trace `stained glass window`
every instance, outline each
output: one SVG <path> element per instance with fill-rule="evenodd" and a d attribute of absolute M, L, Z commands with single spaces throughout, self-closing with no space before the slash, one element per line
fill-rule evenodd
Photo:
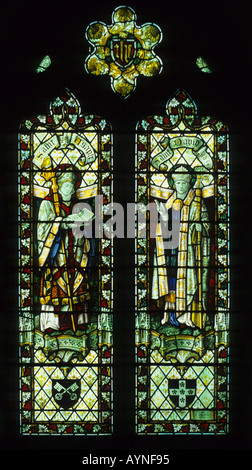
<path fill-rule="evenodd" d="M 159 57 L 155 54 L 154 49 L 162 40 L 162 33 L 159 27 L 152 23 L 147 23 L 141 26 L 136 25 L 136 15 L 133 9 L 125 6 L 115 8 L 112 17 L 112 25 L 107 25 L 102 22 L 94 22 L 89 25 L 86 31 L 86 36 L 89 42 L 93 46 L 93 50 L 86 60 L 85 65 L 87 72 L 96 75 L 110 75 L 111 81 L 112 89 L 124 98 L 128 97 L 136 87 L 137 78 L 141 75 L 148 77 L 156 76 L 162 71 L 162 63 Z"/>
<path fill-rule="evenodd" d="M 228 339 L 229 317 L 229 202 L 228 132 L 225 124 L 210 117 L 199 117 L 194 100 L 184 91 L 179 89 L 167 103 L 166 116 L 150 116 L 138 122 L 136 148 L 136 201 L 138 205 L 136 252 L 136 368 L 137 372 L 136 415 L 136 434 L 227 434 L 229 429 L 229 364 Z"/>
<path fill-rule="evenodd" d="M 112 429 L 112 321 L 113 303 L 112 282 L 113 272 L 112 239 L 103 234 L 103 225 L 106 221 L 105 209 L 112 199 L 112 140 L 110 124 L 100 116 L 82 114 L 79 101 L 67 90 L 51 102 L 48 115 L 41 115 L 23 121 L 20 128 L 19 143 L 19 298 L 20 332 L 20 386 L 21 434 L 73 434 L 110 434 Z"/>
<path fill-rule="evenodd" d="M 210 73 L 212 72 L 206 61 L 206 60 L 201 57 L 198 57 L 196 61 L 197 68 L 198 67 L 202 72 L 206 73 Z"/>
<path fill-rule="evenodd" d="M 51 64 L 51 60 L 50 58 L 47 54 L 42 60 L 36 69 L 37 74 L 38 73 L 41 73 L 45 71 L 49 68 Z"/>

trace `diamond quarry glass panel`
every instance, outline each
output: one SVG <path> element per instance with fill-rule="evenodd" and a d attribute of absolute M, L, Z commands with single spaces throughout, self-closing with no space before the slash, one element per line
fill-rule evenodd
<path fill-rule="evenodd" d="M 19 233 L 19 307 L 20 329 L 20 390 L 21 434 L 110 434 L 112 430 L 112 326 L 113 304 L 112 280 L 113 274 L 112 239 L 103 236 L 103 224 L 107 221 L 103 209 L 112 201 L 112 135 L 109 123 L 99 116 L 82 114 L 78 100 L 67 90 L 52 101 L 48 115 L 27 119 L 21 124 L 19 138 L 19 209 L 18 213 Z"/>
<path fill-rule="evenodd" d="M 229 190 L 228 139 L 227 127 L 221 122 L 209 117 L 199 117 L 195 103 L 185 91 L 179 89 L 168 102 L 166 116 L 151 116 L 138 122 L 136 137 L 136 194 L 137 214 L 136 255 L 136 412 L 136 433 L 141 434 L 158 434 L 162 433 L 185 434 L 227 434 L 229 427 L 229 367 L 228 339 L 229 317 Z"/>

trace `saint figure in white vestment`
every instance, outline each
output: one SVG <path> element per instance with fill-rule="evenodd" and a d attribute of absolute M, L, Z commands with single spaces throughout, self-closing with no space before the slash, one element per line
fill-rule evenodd
<path fill-rule="evenodd" d="M 161 324 L 169 323 L 176 326 L 183 324 L 192 327 L 204 328 L 206 320 L 209 263 L 210 257 L 210 226 L 208 212 L 199 188 L 194 189 L 193 185 L 196 179 L 192 172 L 191 168 L 186 165 L 177 165 L 173 168 L 169 182 L 172 189 L 169 197 L 165 204 L 157 205 L 162 220 L 157 225 L 152 290 L 152 299 L 163 299 L 164 313 Z M 166 249 L 165 239 L 162 232 L 171 215 L 172 207 L 176 209 L 180 218 L 180 227 L 177 248 Z"/>
<path fill-rule="evenodd" d="M 42 332 L 50 333 L 55 330 L 59 331 L 84 329 L 88 321 L 88 302 L 90 298 L 88 275 L 88 269 L 93 240 L 83 237 L 75 238 L 72 229 L 74 221 L 78 220 L 79 214 L 72 214 L 73 207 L 76 202 L 75 195 L 75 187 L 77 176 L 74 171 L 69 171 L 54 173 L 57 190 L 58 209 L 56 207 L 54 195 L 50 193 L 41 203 L 39 209 L 37 230 L 40 277 L 40 302 L 41 306 L 40 321 L 40 328 Z M 89 214 L 91 219 L 93 214 Z"/>

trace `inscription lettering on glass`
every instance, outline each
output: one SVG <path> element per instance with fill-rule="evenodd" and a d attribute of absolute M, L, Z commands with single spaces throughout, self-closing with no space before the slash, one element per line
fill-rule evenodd
<path fill-rule="evenodd" d="M 112 89 L 124 98 L 127 98 L 135 88 L 137 77 L 141 75 L 151 77 L 159 74 L 162 69 L 162 63 L 160 59 L 154 52 L 154 48 L 161 42 L 162 36 L 160 28 L 156 25 L 152 23 L 147 23 L 141 26 L 136 26 L 136 15 L 133 9 L 123 6 L 115 9 L 112 16 L 112 25 L 107 25 L 102 22 L 95 22 L 90 24 L 86 31 L 86 37 L 89 42 L 94 48 L 91 54 L 86 58 L 85 67 L 87 72 L 96 75 L 104 75 L 108 74 L 111 78 Z"/>
<path fill-rule="evenodd" d="M 136 188 L 136 202 L 146 206 L 152 204 L 156 205 L 156 215 L 146 212 L 147 229 L 145 238 L 141 235 L 142 225 L 138 216 L 136 250 L 137 263 L 136 276 L 136 338 L 137 360 L 137 433 L 179 433 L 226 434 L 228 429 L 228 356 L 229 290 L 229 198 L 228 137 L 226 125 L 210 117 L 200 118 L 194 102 L 186 92 L 179 90 L 168 102 L 166 116 L 151 116 L 139 122 L 137 129 Z M 175 222 L 179 224 L 178 232 L 172 229 Z"/>
<path fill-rule="evenodd" d="M 96 115 L 82 115 L 78 100 L 68 90 L 51 102 L 49 116 L 39 116 L 22 122 L 19 137 L 19 297 L 20 331 L 21 434 L 106 434 L 111 433 L 111 423 L 112 397 L 111 393 L 112 301 L 112 239 L 94 236 L 94 226 L 101 224 L 101 218 L 95 203 L 97 196 L 104 205 L 110 203 L 112 196 L 111 176 L 112 164 L 112 138 L 110 124 Z M 78 222 L 82 236 L 75 236 L 74 226 Z M 80 204 L 82 210 L 75 210 Z"/>

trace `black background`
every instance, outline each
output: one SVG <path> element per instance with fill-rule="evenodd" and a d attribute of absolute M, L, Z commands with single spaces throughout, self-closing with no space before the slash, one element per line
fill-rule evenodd
<path fill-rule="evenodd" d="M 163 62 L 163 72 L 156 78 L 138 77 L 135 91 L 125 100 L 112 91 L 109 76 L 89 76 L 84 69 L 84 62 L 89 53 L 89 45 L 85 37 L 85 30 L 89 23 L 99 20 L 111 25 L 111 14 L 120 2 L 98 0 L 91 2 L 22 2 L 1 6 L 1 133 L 0 164 L 1 180 L 1 296 L 0 339 L 1 391 L 1 447 L 8 450 L 55 449 L 78 450 L 77 456 L 101 451 L 103 455 L 113 455 L 120 450 L 158 453 L 167 450 L 178 452 L 175 457 L 191 462 L 195 457 L 194 448 L 209 458 L 217 453 L 216 462 L 226 458 L 232 451 L 243 451 L 251 447 L 251 328 L 251 192 L 252 186 L 251 165 L 251 35 L 248 2 L 213 2 L 131 1 L 126 4 L 136 11 L 138 26 L 151 21 L 159 25 L 163 33 L 163 40 L 154 50 Z M 225 437 L 208 436 L 135 436 L 134 423 L 134 240 L 115 240 L 114 259 L 114 291 L 115 305 L 114 328 L 114 435 L 105 437 L 20 437 L 19 432 L 17 277 L 17 136 L 20 122 L 34 115 L 47 114 L 50 101 L 61 93 L 67 87 L 81 103 L 83 112 L 101 115 L 110 121 L 114 132 L 114 200 L 126 206 L 127 202 L 134 202 L 134 135 L 137 121 L 148 115 L 165 113 L 166 102 L 179 87 L 184 88 L 196 102 L 200 116 L 211 115 L 229 125 L 230 135 L 231 243 L 231 307 L 230 402 L 231 414 L 229 435 Z M 195 65 L 196 58 L 201 55 L 206 58 L 212 70 L 213 74 L 204 74 Z M 40 74 L 34 73 L 43 57 L 48 54 L 53 62 L 46 72 Z"/>

